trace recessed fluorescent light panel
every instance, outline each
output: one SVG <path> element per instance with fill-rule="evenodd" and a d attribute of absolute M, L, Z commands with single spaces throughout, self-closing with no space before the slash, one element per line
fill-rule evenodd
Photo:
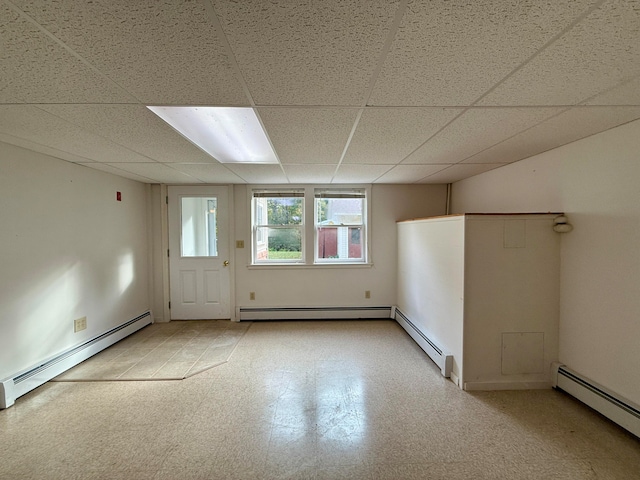
<path fill-rule="evenodd" d="M 278 163 L 275 153 L 255 113 L 252 108 L 218 107 L 180 107 L 148 106 L 148 108 L 193 143 L 222 163 L 236 163 L 269 164 Z"/>

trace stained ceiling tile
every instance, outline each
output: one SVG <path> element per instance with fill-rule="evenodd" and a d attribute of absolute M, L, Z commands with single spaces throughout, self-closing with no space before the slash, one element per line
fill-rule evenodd
<path fill-rule="evenodd" d="M 339 168 L 333 179 L 332 183 L 372 183 L 381 176 L 385 174 L 392 167 L 388 165 L 368 165 L 342 164 Z"/>
<path fill-rule="evenodd" d="M 424 178 L 434 174 L 448 167 L 450 165 L 398 165 L 376 180 L 375 183 L 404 183 L 408 184 L 416 182 Z"/>
<path fill-rule="evenodd" d="M 282 184 L 289 183 L 280 165 L 269 165 L 265 164 L 261 165 L 239 164 L 226 164 L 226 167 L 240 177 L 243 181 L 243 182 L 255 184 Z"/>
<path fill-rule="evenodd" d="M 156 183 L 179 183 L 183 184 L 192 183 L 201 183 L 198 179 L 174 169 L 169 166 L 163 164 L 152 162 L 154 163 L 136 163 L 114 164 L 106 164 L 112 167 L 139 176 L 151 179 Z"/>
<path fill-rule="evenodd" d="M 309 163 L 332 164 L 337 165 L 340 159 L 358 112 L 356 109 L 333 108 L 335 109 L 315 108 L 259 108 L 258 112 L 280 160 L 284 164 L 304 164 Z"/>
<path fill-rule="evenodd" d="M 66 152 L 91 160 L 101 162 L 152 162 L 153 160 L 95 134 L 79 128 L 75 125 L 71 124 L 32 105 L 0 105 L 0 132 Z"/>
<path fill-rule="evenodd" d="M 61 0 L 54 2 L 35 2 L 31 0 L 13 0 L 18 7 L 108 77 L 134 95 L 140 102 L 148 104 L 203 104 L 246 105 L 248 101 L 232 67 L 224 42 L 220 41 L 204 6 L 199 2 L 135 2 L 120 0 L 95 0 L 91 2 L 79 2 L 75 0 Z M 68 89 L 75 94 L 75 87 Z M 100 91 L 93 86 L 92 92 Z M 63 87 L 74 87 L 63 83 Z"/>
<path fill-rule="evenodd" d="M 210 163 L 206 164 L 201 163 L 195 164 L 190 164 L 172 163 L 171 168 L 195 178 L 200 181 L 211 184 L 236 184 L 245 183 L 242 179 L 223 165 Z"/>
<path fill-rule="evenodd" d="M 74 102 L 78 103 L 97 102 L 132 102 L 136 99 L 108 78 L 75 56 L 36 26 L 21 15 L 4 4 L 0 4 L 0 42 L 2 49 L 0 56 L 0 69 L 2 73 L 2 85 L 3 94 L 31 103 L 53 103 Z M 37 8 L 54 3 L 48 2 L 44 4 L 39 3 Z"/>
<path fill-rule="evenodd" d="M 441 105 L 446 106 L 469 105 L 533 54 L 541 47 L 568 26 L 592 4 L 594 0 L 575 1 L 571 0 L 550 1 L 528 0 L 513 2 L 498 2 L 490 0 L 479 0 L 461 3 L 442 0 L 415 0 L 410 2 L 369 101 L 369 105 L 409 105 L 418 106 Z"/>
<path fill-rule="evenodd" d="M 612 0 L 606 2 L 548 48 L 481 100 L 481 105 L 575 105 L 599 93 L 607 90 L 640 74 L 640 11 L 637 1 Z"/>
<path fill-rule="evenodd" d="M 498 143 L 502 140 L 529 128 L 562 111 L 558 108 L 532 108 L 528 109 L 512 108 L 497 109 L 493 108 L 474 109 L 467 111 L 455 120 L 404 160 L 403 164 L 457 163 Z"/>
<path fill-rule="evenodd" d="M 285 172 L 289 180 L 289 183 L 309 184 L 320 183 L 330 183 L 336 170 L 336 165 L 320 165 L 316 164 L 294 165 L 289 164 L 283 166 Z"/>
<path fill-rule="evenodd" d="M 186 139 L 144 106 L 136 105 L 40 105 L 39 108 L 93 134 L 101 136 L 117 144 L 162 163 L 176 162 L 183 163 L 217 163 L 216 160 Z"/>
<path fill-rule="evenodd" d="M 435 183 L 439 184 L 446 183 L 453 183 L 460 180 L 489 171 L 502 166 L 502 164 L 456 164 L 448 167 L 434 174 L 428 176 L 415 183 Z"/>
<path fill-rule="evenodd" d="M 404 109 L 386 108 L 382 109 L 372 108 L 364 111 L 344 159 L 344 163 L 373 164 L 381 164 L 392 165 L 397 164 L 431 137 L 463 110 L 459 109 L 427 108 Z"/>
<path fill-rule="evenodd" d="M 370 79 L 381 56 L 399 1 L 373 0 L 365 2 L 358 0 L 322 1 L 308 0 L 292 2 L 288 0 L 274 0 L 267 2 L 261 0 L 235 1 L 215 0 L 214 7 L 254 100 L 259 105 L 362 105 L 368 92 Z"/>

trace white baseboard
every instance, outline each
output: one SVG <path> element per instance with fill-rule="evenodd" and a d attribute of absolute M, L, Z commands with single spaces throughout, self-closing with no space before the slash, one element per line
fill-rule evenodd
<path fill-rule="evenodd" d="M 523 390 L 546 389 L 550 389 L 552 386 L 551 382 L 547 381 L 524 382 L 521 381 L 517 382 L 464 382 L 464 391 L 483 391 L 506 390 Z"/>

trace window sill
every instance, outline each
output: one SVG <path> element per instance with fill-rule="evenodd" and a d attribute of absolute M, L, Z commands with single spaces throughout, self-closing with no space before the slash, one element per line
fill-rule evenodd
<path fill-rule="evenodd" d="M 364 263 L 360 262 L 358 263 L 317 263 L 313 264 L 291 263 L 280 263 L 258 264 L 251 264 L 247 265 L 247 269 L 251 270 L 276 269 L 288 269 L 286 268 L 295 269 L 347 269 L 372 268 L 374 263 Z"/>

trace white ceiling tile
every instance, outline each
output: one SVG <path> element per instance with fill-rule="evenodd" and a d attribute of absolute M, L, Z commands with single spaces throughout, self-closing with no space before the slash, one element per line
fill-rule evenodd
<path fill-rule="evenodd" d="M 416 182 L 448 167 L 450 165 L 398 165 L 376 180 L 375 183 L 403 183 L 408 184 Z"/>
<path fill-rule="evenodd" d="M 78 156 L 92 161 L 113 163 L 120 162 L 152 162 L 152 159 L 139 154 L 97 135 L 71 124 L 32 105 L 0 105 L 0 132 Z"/>
<path fill-rule="evenodd" d="M 627 82 L 615 87 L 592 98 L 584 103 L 588 105 L 631 105 L 640 106 L 640 76 Z"/>
<path fill-rule="evenodd" d="M 330 183 L 336 170 L 336 165 L 330 165 L 306 164 L 304 165 L 284 165 L 283 167 L 290 183 L 306 183 L 311 184 L 326 183 Z"/>
<path fill-rule="evenodd" d="M 216 160 L 186 139 L 144 106 L 136 105 L 42 105 L 38 107 L 70 123 L 162 163 L 218 163 Z"/>
<path fill-rule="evenodd" d="M 146 177 L 125 171 L 117 167 L 106 164 L 100 163 L 80 163 L 80 165 L 104 172 L 113 174 L 122 177 L 127 178 L 138 181 L 144 183 L 159 183 L 158 181 L 151 178 Z"/>
<path fill-rule="evenodd" d="M 304 108 L 259 108 L 258 112 L 280 160 L 284 164 L 304 164 L 309 163 L 332 164 L 338 164 L 347 141 L 358 112 L 356 109 L 336 108 L 332 109 Z"/>
<path fill-rule="evenodd" d="M 440 184 L 445 183 L 453 183 L 460 180 L 489 171 L 502 166 L 502 164 L 456 164 L 448 167 L 438 172 L 428 176 L 415 183 L 436 183 Z"/>
<path fill-rule="evenodd" d="M 292 2 L 288 0 L 257 0 L 240 2 L 220 0 L 214 2 L 214 6 L 255 102 L 260 105 L 360 105 L 364 102 L 369 86 L 369 82 L 381 54 L 399 2 L 387 0 L 372 0 L 365 2 L 358 0 L 323 1 L 307 0 Z"/>
<path fill-rule="evenodd" d="M 240 177 L 243 181 L 243 182 L 255 184 L 283 184 L 288 183 L 287 179 L 280 165 L 266 164 L 257 165 L 243 164 L 226 164 L 226 167 Z"/>
<path fill-rule="evenodd" d="M 76 0 L 60 0 L 53 2 L 35 2 L 31 0 L 13 0 L 18 7 L 103 73 L 133 94 L 144 104 L 247 104 L 247 98 L 235 75 L 224 44 L 220 41 L 202 2 L 156 2 L 152 1 L 136 2 L 120 0 L 95 0 L 91 2 L 80 2 Z M 94 85 L 93 90 L 100 91 Z"/>
<path fill-rule="evenodd" d="M 364 111 L 344 159 L 344 163 L 373 164 L 381 164 L 392 165 L 398 163 L 427 140 L 463 110 L 459 109 L 421 108 L 398 109 L 396 108 L 382 109 L 372 108 Z"/>
<path fill-rule="evenodd" d="M 578 24 L 482 100 L 482 105 L 572 105 L 577 104 L 601 92 L 606 91 L 640 74 L 640 9 L 637 1 L 614 0 L 605 2 L 602 6 Z"/>
<path fill-rule="evenodd" d="M 114 164 L 107 164 L 111 167 L 136 175 L 151 179 L 155 183 L 165 183 L 169 184 L 176 183 L 180 184 L 201 183 L 198 179 L 174 169 L 169 166 L 163 164 L 152 162 L 154 163 L 136 163 Z"/>
<path fill-rule="evenodd" d="M 4 4 L 0 4 L 0 42 L 2 49 L 0 56 L 0 69 L 2 73 L 1 85 L 5 94 L 30 103 L 61 102 L 131 102 L 136 100 L 115 83 L 89 66 L 53 40 L 25 18 Z M 37 8 L 42 8 L 54 2 L 44 3 L 39 2 Z"/>
<path fill-rule="evenodd" d="M 570 0 L 551 1 L 527 0 L 508 2 L 497 2 L 493 0 L 478 0 L 464 3 L 441 0 L 416 0 L 410 2 L 369 101 L 369 105 L 469 105 L 571 23 L 595 1 L 591 0 L 578 1 Z"/>
<path fill-rule="evenodd" d="M 479 163 L 511 163 L 560 146 L 631 121 L 640 118 L 640 107 L 574 107 L 528 130 L 510 138 L 484 151 L 465 160 L 464 164 Z"/>
<path fill-rule="evenodd" d="M 174 164 L 169 165 L 174 169 L 206 183 L 217 184 L 234 184 L 245 183 L 241 178 L 231 171 L 224 165 L 211 163 L 207 164 L 200 163 L 196 164 Z"/>
<path fill-rule="evenodd" d="M 368 165 L 342 164 L 339 168 L 333 179 L 332 183 L 372 183 L 381 176 L 385 174 L 392 167 L 389 165 Z"/>
<path fill-rule="evenodd" d="M 403 161 L 404 164 L 457 163 L 473 155 L 494 145 L 507 138 L 535 125 L 554 115 L 558 114 L 562 110 L 558 108 L 532 108 L 528 109 L 510 108 L 497 109 L 493 108 L 474 109 L 467 111 L 450 124 Z"/>

